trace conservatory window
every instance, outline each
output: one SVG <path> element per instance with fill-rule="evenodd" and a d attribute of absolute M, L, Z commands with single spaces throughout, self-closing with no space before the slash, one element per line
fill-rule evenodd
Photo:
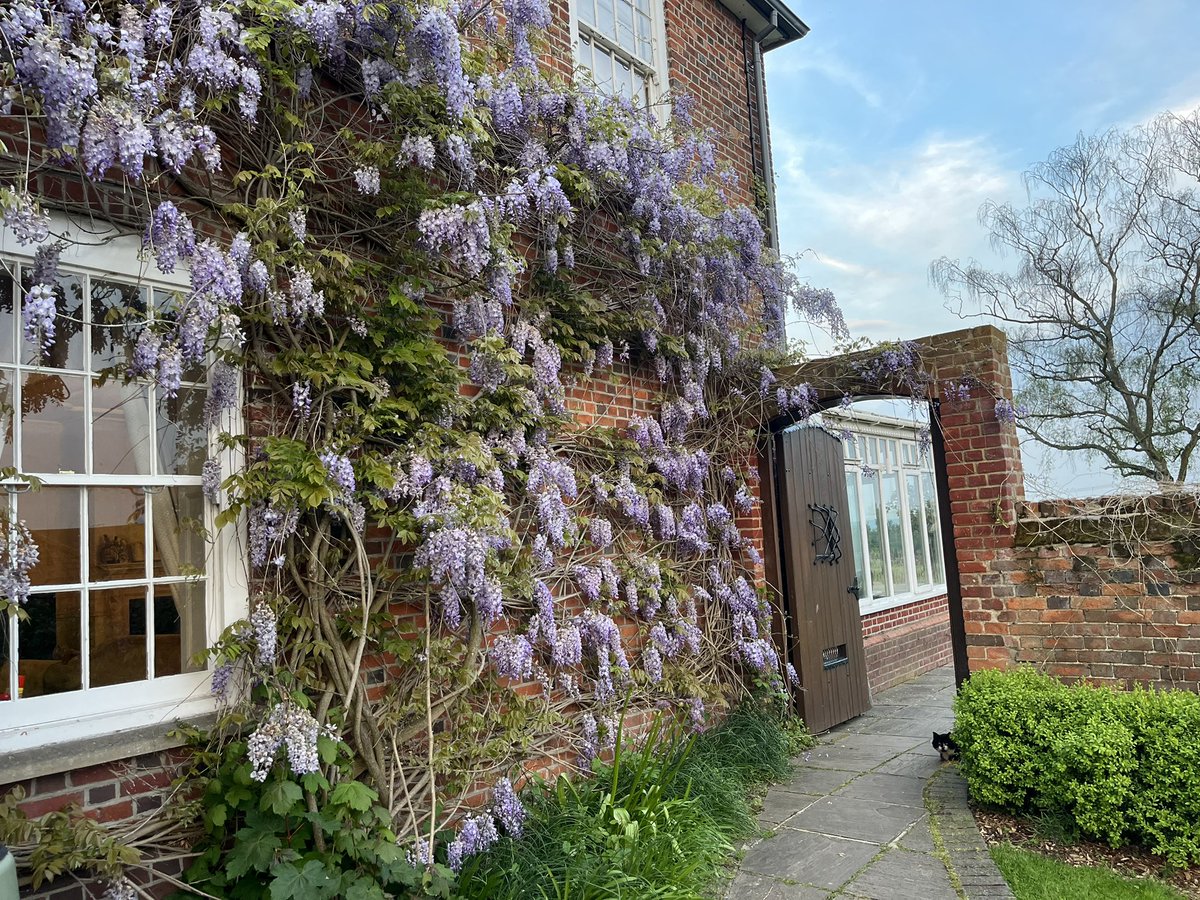
<path fill-rule="evenodd" d="M 850 509 L 849 526 L 854 538 L 854 557 L 860 589 L 860 607 L 863 614 L 879 611 L 945 592 L 945 578 L 932 454 L 920 445 L 912 426 L 905 428 L 864 427 L 861 431 L 851 426 L 854 436 L 845 442 L 845 478 Z"/>
<path fill-rule="evenodd" d="M 651 105 L 666 87 L 666 65 L 662 18 L 662 0 L 576 0 L 574 21 L 577 66 L 588 72 L 599 88 L 609 93 L 629 98 L 641 106 Z"/>
<path fill-rule="evenodd" d="M 0 619 L 0 736 L 11 726 L 21 729 L 26 746 L 74 736 L 65 721 L 139 709 L 144 715 L 110 722 L 114 730 L 164 718 L 161 707 L 209 701 L 203 651 L 224 625 L 219 578 L 223 554 L 209 542 L 211 510 L 202 493 L 201 469 L 210 452 L 210 433 L 204 422 L 205 372 L 200 366 L 186 372 L 178 393 L 170 398 L 151 381 L 124 381 L 112 368 L 130 358 L 139 333 L 153 321 L 172 318 L 178 309 L 179 287 L 144 279 L 135 249 L 112 244 L 104 253 L 97 246 L 77 256 L 98 256 L 105 269 L 74 265 L 66 255 L 58 274 L 56 334 L 42 352 L 23 335 L 21 304 L 30 284 L 28 257 L 18 257 L 1 232 L 0 287 L 0 465 L 4 489 L 0 494 L 0 527 L 23 521 L 40 551 L 27 602 Z"/>

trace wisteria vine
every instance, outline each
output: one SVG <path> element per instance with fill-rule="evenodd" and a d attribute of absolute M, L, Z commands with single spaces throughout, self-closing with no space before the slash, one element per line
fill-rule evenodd
<path fill-rule="evenodd" d="M 831 293 L 806 287 L 766 245 L 762 224 L 680 98 L 666 126 L 652 112 L 548 75 L 538 67 L 539 40 L 551 14 L 543 0 L 418 4 L 320 0 L 144 2 L 17 0 L 0 13 L 1 217 L 15 242 L 38 253 L 21 311 L 29 339 L 47 348 L 61 323 L 55 259 L 63 247 L 63 216 L 93 215 L 141 238 L 145 259 L 161 273 L 187 270 L 174 310 L 139 329 L 119 376 L 151 380 L 172 397 L 190 369 L 209 368 L 206 420 L 215 425 L 243 397 L 258 414 L 218 442 L 244 450 L 245 468 L 225 473 L 215 457 L 203 466 L 203 488 L 220 528 L 247 527 L 252 612 L 214 647 L 213 690 L 238 708 L 258 706 L 246 746 L 253 779 L 318 772 L 321 736 L 346 742 L 417 863 L 443 858 L 453 869 L 503 832 L 519 835 L 523 813 L 504 772 L 521 758 L 548 754 L 566 740 L 584 769 L 616 739 L 625 705 L 664 706 L 700 729 L 708 707 L 761 682 L 780 690 L 793 675 L 770 641 L 771 601 L 761 585 L 759 548 L 742 530 L 756 503 L 753 427 L 780 412 L 801 419 L 819 406 L 811 387 L 777 382 L 772 367 L 785 358 L 784 314 L 790 309 L 840 335 L 845 327 Z M 630 386 L 656 402 L 621 421 L 581 422 L 572 391 L 592 383 Z M 434 838 L 461 810 L 444 800 L 482 781 L 496 786 L 493 807 L 470 815 L 448 845 Z M 8 542 L 7 597 L 21 603 L 37 551 L 15 526 Z M 55 217 L 37 190 L 45 177 L 77 182 L 82 201 L 58 201 Z M 542 685 L 538 697 L 508 689 L 522 681 Z"/>

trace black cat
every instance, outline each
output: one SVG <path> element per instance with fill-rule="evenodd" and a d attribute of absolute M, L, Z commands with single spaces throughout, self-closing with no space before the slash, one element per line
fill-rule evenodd
<path fill-rule="evenodd" d="M 953 761 L 959 759 L 959 749 L 955 741 L 951 738 L 950 733 L 941 734 L 933 731 L 932 745 L 939 753 L 942 761 Z"/>

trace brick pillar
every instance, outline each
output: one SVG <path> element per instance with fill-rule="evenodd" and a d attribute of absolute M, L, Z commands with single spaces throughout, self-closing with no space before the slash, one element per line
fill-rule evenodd
<path fill-rule="evenodd" d="M 946 396 L 940 397 L 940 423 L 945 443 L 945 461 L 968 661 L 970 669 L 1002 667 L 1012 662 L 1014 650 L 1008 643 L 1007 603 L 1016 590 L 1007 576 L 1012 569 L 1017 504 L 1024 500 L 1022 463 L 1016 427 L 996 420 L 995 405 L 998 399 L 1012 400 L 1012 385 L 1004 334 L 989 326 L 926 339 L 937 350 L 936 394 L 942 394 L 946 381 L 972 375 L 983 385 L 973 388 L 965 402 Z"/>

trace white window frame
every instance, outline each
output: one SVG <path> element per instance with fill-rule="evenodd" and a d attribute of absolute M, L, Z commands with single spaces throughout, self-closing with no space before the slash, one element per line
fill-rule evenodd
<path fill-rule="evenodd" d="M 622 59 L 649 76 L 649 103 L 657 108 L 669 91 L 669 65 L 665 24 L 665 0 L 648 0 L 652 22 L 653 40 L 653 64 L 649 65 L 638 57 L 621 47 L 608 36 L 582 23 L 578 13 L 579 3 L 587 0 L 568 0 L 572 57 L 572 67 L 576 73 L 587 73 L 588 77 L 594 77 L 594 71 L 580 61 L 581 40 L 584 32 L 594 45 L 598 43 L 615 57 Z"/>
<path fill-rule="evenodd" d="M 40 748 L 74 740 L 112 734 L 201 716 L 216 710 L 217 700 L 211 695 L 211 665 L 204 670 L 22 699 L 13 688 L 18 669 L 10 664 L 10 685 L 3 686 L 13 699 L 0 702 L 0 754 Z M 188 288 L 187 264 L 181 263 L 174 274 L 163 275 L 141 254 L 141 239 L 92 220 L 79 222 L 55 213 L 48 242 L 63 239 L 67 245 L 61 256 L 61 269 L 170 290 Z M 210 647 L 229 623 L 247 615 L 249 588 L 247 564 L 240 539 L 244 522 L 214 530 L 215 509 L 205 501 L 205 524 L 211 540 L 205 571 L 205 637 Z M 221 447 L 214 437 L 221 432 L 240 433 L 244 420 L 240 401 L 209 432 L 209 455 L 219 461 L 225 474 L 240 470 L 243 458 L 239 449 Z M 26 263 L 32 260 L 37 246 L 21 246 L 0 222 L 0 255 Z M 133 476 L 89 476 L 85 485 L 128 484 Z M 8 660 L 16 659 L 17 628 L 10 619 Z M 48 485 L 67 482 L 79 486 L 79 477 L 63 479 L 38 475 Z M 13 315 L 19 318 L 19 285 Z"/>
<path fill-rule="evenodd" d="M 921 454 L 917 424 L 901 420 L 858 414 L 843 416 L 826 412 L 828 426 L 837 429 L 846 428 L 854 437 L 844 442 L 845 472 L 855 480 L 858 490 L 858 534 L 853 535 L 862 552 L 864 572 L 860 582 L 860 612 L 863 616 L 896 608 L 946 593 L 945 560 L 942 567 L 943 581 L 917 585 L 916 558 L 913 544 L 906 475 L 928 473 L 933 487 L 933 503 L 935 512 L 939 507 L 931 452 L 928 448 Z M 894 472 L 898 477 L 903 554 L 910 591 L 893 593 L 892 557 L 882 490 L 882 475 Z M 880 597 L 873 597 L 873 585 L 865 508 L 861 499 L 865 490 L 874 491 L 880 514 L 880 534 L 883 556 L 883 569 L 887 590 Z M 870 463 L 865 452 L 867 439 L 894 441 L 899 454 L 906 443 L 911 449 L 915 462 L 892 461 Z M 925 542 L 925 570 L 933 577 L 933 553 L 941 553 L 941 546 L 931 547 Z M 919 480 L 922 497 L 920 513 L 922 532 L 928 536 L 929 527 L 924 494 L 924 482 Z M 877 473 L 868 479 L 862 472 L 864 463 Z M 941 537 L 941 520 L 934 522 L 937 534 Z"/>

